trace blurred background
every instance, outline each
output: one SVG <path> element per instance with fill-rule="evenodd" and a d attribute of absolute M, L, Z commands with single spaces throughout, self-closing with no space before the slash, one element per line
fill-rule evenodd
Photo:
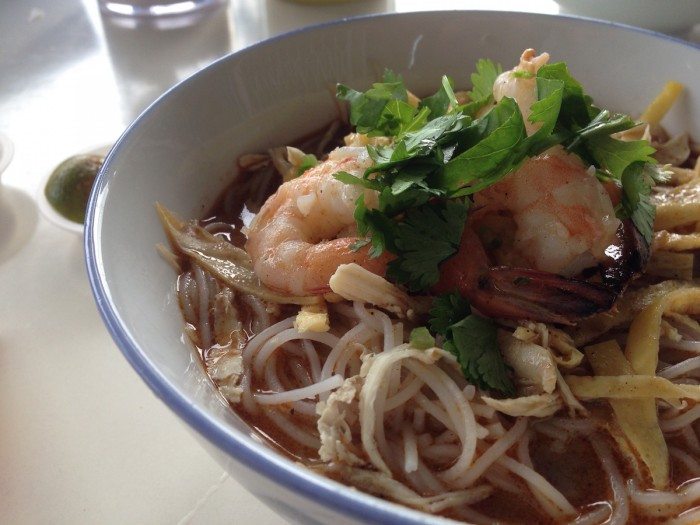
<path fill-rule="evenodd" d="M 696 0 L 672 0 L 660 11 L 653 0 L 560 0 L 479 0 L 361 0 L 342 2 L 271 0 L 209 0 L 205 9 L 189 11 L 198 1 L 177 1 L 181 14 L 162 16 L 128 16 L 128 0 L 19 0 L 0 3 L 0 292 L 0 460 L 0 523 L 249 523 L 278 525 L 284 522 L 249 495 L 211 460 L 190 434 L 135 375 L 110 338 L 97 313 L 85 275 L 80 225 L 67 225 L 47 206 L 43 191 L 49 174 L 62 160 L 77 153 L 105 151 L 146 107 L 173 85 L 221 57 L 269 37 L 310 25 L 354 16 L 399 11 L 470 9 L 525 11 L 551 14 L 572 13 L 642 25 L 697 43 L 700 37 L 693 25 L 700 13 L 696 8 L 688 17 L 683 10 L 697 6 Z M 144 7 L 146 0 L 134 0 L 135 9 Z"/>

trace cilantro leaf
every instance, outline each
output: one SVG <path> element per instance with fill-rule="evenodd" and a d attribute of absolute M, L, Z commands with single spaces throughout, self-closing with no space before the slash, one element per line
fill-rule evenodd
<path fill-rule="evenodd" d="M 520 108 L 513 99 L 505 97 L 484 115 L 476 118 L 477 110 L 493 103 L 492 88 L 501 68 L 489 60 L 480 60 L 472 77 L 471 103 L 460 106 L 455 96 L 452 80 L 443 75 L 440 88 L 433 96 L 427 97 L 415 108 L 408 103 L 407 92 L 401 77 L 387 70 L 382 80 L 363 93 L 338 85 L 338 97 L 350 103 L 350 119 L 357 132 L 395 137 L 391 145 L 366 147 L 373 164 L 360 178 L 343 172 L 335 175 L 340 181 L 377 191 L 378 203 L 370 210 L 361 196 L 357 201 L 355 215 L 359 233 L 370 237 L 356 243 L 356 247 L 371 243 L 370 254 L 375 257 L 387 250 L 398 256 L 389 266 L 389 276 L 415 290 L 423 290 L 438 281 L 438 265 L 457 250 L 463 226 L 447 211 L 450 201 L 480 191 L 518 169 L 523 162 L 557 144 L 561 144 L 597 168 L 599 176 L 622 181 L 623 201 L 617 210 L 620 217 L 630 218 L 646 239 L 650 239 L 654 210 L 649 197 L 651 185 L 664 174 L 651 157 L 654 150 L 646 141 L 625 142 L 610 136 L 636 125 L 632 118 L 597 108 L 563 62 L 541 66 L 535 77 L 538 100 L 531 106 L 529 120 L 539 128 L 528 137 Z"/>
<path fill-rule="evenodd" d="M 430 120 L 445 115 L 448 111 L 450 105 L 455 98 L 451 79 L 443 75 L 441 86 L 436 93 L 421 100 L 419 107 L 428 109 L 430 111 L 429 118 Z"/>
<path fill-rule="evenodd" d="M 583 159 L 594 165 L 597 161 L 594 154 L 598 144 L 593 139 L 597 138 L 608 142 L 608 148 L 614 151 L 618 144 L 609 142 L 611 134 L 626 130 L 636 126 L 638 124 L 627 115 L 612 113 L 607 110 L 602 110 L 583 128 L 576 130 L 571 134 L 571 138 L 567 142 L 566 149 L 577 154 Z M 619 179 L 621 172 L 614 174 L 609 171 L 609 175 Z"/>
<path fill-rule="evenodd" d="M 428 119 L 430 112 L 428 108 L 419 108 L 417 113 L 414 111 L 413 119 L 400 129 L 400 134 L 399 132 L 398 138 L 402 138 L 406 135 L 410 133 L 416 132 L 424 127 L 428 121 Z"/>
<path fill-rule="evenodd" d="M 336 97 L 341 100 L 347 100 L 350 105 L 350 123 L 356 127 L 357 132 L 378 135 L 392 135 L 391 130 L 397 114 L 386 114 L 385 109 L 389 102 L 396 101 L 405 103 L 408 97 L 406 88 L 401 77 L 389 70 L 385 70 L 383 82 L 373 84 L 372 88 L 364 92 L 360 92 L 339 83 L 336 89 Z M 400 120 L 404 117 L 402 113 Z"/>
<path fill-rule="evenodd" d="M 300 164 L 297 169 L 296 176 L 299 176 L 309 169 L 317 165 L 318 164 L 318 160 L 315 155 L 311 154 L 305 154 L 302 158 Z"/>
<path fill-rule="evenodd" d="M 454 254 L 458 250 L 467 214 L 468 205 L 458 200 L 427 203 L 407 211 L 404 220 L 396 224 L 394 243 L 398 257 L 389 263 L 387 273 L 389 277 L 406 284 L 411 291 L 425 290 L 439 281 L 439 264 Z"/>
<path fill-rule="evenodd" d="M 386 248 L 394 253 L 396 249 L 394 241 L 396 226 L 395 222 L 388 216 L 377 209 L 368 209 L 364 201 L 364 195 L 360 195 L 356 202 L 354 217 L 358 227 L 358 233 L 360 237 L 369 236 L 371 245 L 368 255 L 373 258 L 380 256 Z M 367 244 L 361 242 L 355 244 L 354 248 L 356 249 Z"/>
<path fill-rule="evenodd" d="M 497 328 L 494 322 L 488 319 L 471 314 L 449 327 L 444 349 L 455 355 L 465 377 L 471 382 L 484 389 L 496 390 L 512 396 L 515 392 L 514 386 L 509 376 L 507 366 L 504 361 L 497 345 Z"/>
<path fill-rule="evenodd" d="M 431 330 L 435 333 L 446 336 L 448 328 L 471 313 L 469 302 L 457 293 L 450 293 L 448 294 L 443 294 L 435 298 L 429 312 L 430 316 L 429 325 Z"/>
<path fill-rule="evenodd" d="M 589 123 L 589 124 L 577 132 L 577 139 L 588 139 L 597 136 L 604 136 L 609 135 L 630 129 L 638 125 L 630 116 L 616 113 L 612 113 L 608 110 L 601 110 Z"/>
<path fill-rule="evenodd" d="M 473 193 L 495 182 L 517 167 L 526 156 L 526 152 L 522 147 L 527 136 L 521 112 L 513 99 L 505 97 L 483 119 L 480 128 L 482 139 L 464 152 L 453 158 L 446 164 L 439 178 L 440 184 L 457 195 L 463 195 Z"/>
<path fill-rule="evenodd" d="M 455 134 L 471 124 L 471 118 L 458 114 L 448 114 L 441 117 L 434 119 L 429 122 L 422 128 L 403 137 L 403 142 L 405 146 L 406 156 L 403 160 L 412 157 L 429 155 L 435 150 L 439 143 L 451 138 Z"/>
<path fill-rule="evenodd" d="M 585 94 L 581 85 L 570 73 L 566 64 L 562 62 L 543 65 L 537 72 L 537 80 L 542 79 L 557 80 L 563 83 L 563 93 L 561 111 L 558 119 L 558 123 L 568 129 L 577 129 L 586 126 L 590 121 L 599 111 L 592 106 L 591 98 Z"/>
<path fill-rule="evenodd" d="M 423 161 L 434 154 L 441 154 L 439 150 L 440 145 L 453 139 L 456 135 L 469 126 L 472 122 L 470 118 L 456 113 L 452 113 L 428 121 L 421 127 L 417 129 L 409 129 L 397 140 L 393 146 L 367 146 L 368 154 L 375 164 L 365 172 L 365 178 L 374 173 L 400 167 L 417 159 Z"/>
<path fill-rule="evenodd" d="M 336 93 L 336 97 L 340 100 L 347 100 L 350 104 L 350 123 L 357 128 L 358 132 L 366 132 L 375 129 L 376 125 L 380 118 L 386 104 L 391 98 L 389 90 L 384 93 L 377 91 L 372 95 L 359 92 L 342 84 L 338 84 Z"/>
<path fill-rule="evenodd" d="M 469 302 L 456 293 L 439 295 L 434 301 L 430 311 L 429 325 L 432 332 L 441 335 L 445 338 L 443 348 L 456 356 L 466 379 L 482 388 L 488 388 L 512 395 L 515 390 L 508 374 L 508 368 L 504 362 L 497 345 L 496 326 L 491 320 L 471 314 Z"/>
<path fill-rule="evenodd" d="M 334 178 L 346 184 L 353 185 L 361 186 L 367 189 L 376 190 L 381 190 L 382 186 L 376 181 L 372 179 L 361 178 L 344 171 L 340 171 L 333 174 Z"/>
<path fill-rule="evenodd" d="M 650 200 L 651 189 L 654 183 L 654 178 L 652 165 L 641 162 L 635 162 L 627 168 L 621 176 L 621 180 L 623 193 L 618 214 L 625 218 L 630 218 L 648 245 L 653 241 L 653 224 L 655 216 L 655 207 Z"/>
<path fill-rule="evenodd" d="M 394 99 L 388 102 L 384 108 L 377 123 L 375 131 L 381 131 L 382 135 L 389 136 L 397 136 L 403 133 L 413 122 L 416 111 L 413 107 L 406 102 L 400 100 Z"/>
<path fill-rule="evenodd" d="M 522 78 L 527 79 L 535 77 L 535 74 L 525 70 L 516 70 L 518 71 L 513 71 L 512 76 L 515 78 Z"/>
<path fill-rule="evenodd" d="M 502 72 L 501 64 L 497 64 L 487 59 L 480 59 L 476 65 L 476 72 L 471 74 L 472 90 L 467 93 L 470 102 L 458 108 L 464 114 L 474 117 L 478 111 L 485 107 L 493 101 L 492 91 L 496 79 Z"/>
<path fill-rule="evenodd" d="M 655 159 L 651 156 L 656 150 L 646 140 L 628 141 L 618 140 L 606 135 L 598 136 L 597 135 L 585 140 L 585 146 L 595 160 L 597 165 L 607 171 L 616 179 L 621 179 L 627 167 L 636 162 L 651 163 L 656 163 Z"/>
<path fill-rule="evenodd" d="M 467 93 L 471 101 L 479 101 L 492 97 L 493 86 L 497 77 L 502 73 L 502 66 L 488 59 L 479 59 L 476 65 L 476 72 L 471 74 L 470 78 L 472 85 L 472 90 Z"/>
<path fill-rule="evenodd" d="M 379 193 L 379 206 L 378 210 L 392 218 L 396 218 L 410 208 L 414 208 L 419 207 L 426 203 L 433 195 L 429 192 L 424 190 L 420 184 L 412 184 L 410 188 L 402 189 L 400 188 L 396 190 L 392 187 L 386 187 Z"/>
<path fill-rule="evenodd" d="M 534 133 L 526 139 L 528 152 L 530 156 L 535 155 L 546 149 L 552 145 L 549 139 L 556 126 L 563 100 L 564 90 L 564 83 L 559 80 L 540 78 L 536 78 L 538 99 L 530 108 L 531 112 L 528 120 L 532 123 L 541 123 L 540 128 Z"/>
<path fill-rule="evenodd" d="M 435 346 L 435 340 L 426 327 L 417 327 L 411 331 L 409 338 L 409 342 L 412 347 L 420 350 L 424 350 Z"/>

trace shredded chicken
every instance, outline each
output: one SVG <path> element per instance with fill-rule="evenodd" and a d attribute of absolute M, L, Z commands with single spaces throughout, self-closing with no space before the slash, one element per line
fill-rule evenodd
<path fill-rule="evenodd" d="M 500 412 L 514 417 L 527 416 L 542 418 L 551 416 L 563 407 L 561 397 L 557 394 L 545 393 L 528 396 L 525 396 L 512 399 L 496 399 L 485 396 L 482 396 L 482 400 L 489 406 Z"/>
<path fill-rule="evenodd" d="M 317 412 L 320 416 L 317 423 L 321 442 L 319 453 L 320 459 L 325 462 L 335 462 L 350 465 L 363 465 L 367 463 L 353 451 L 351 425 L 357 420 L 359 411 L 358 404 L 360 391 L 364 382 L 363 378 L 356 375 L 345 380 L 342 386 L 330 395 L 327 401 L 317 403 Z"/>
<path fill-rule="evenodd" d="M 505 361 L 514 371 L 519 391 L 524 394 L 531 394 L 552 393 L 557 385 L 556 365 L 549 350 L 539 345 L 520 340 L 504 331 L 500 331 L 498 337 L 499 346 Z"/>
<path fill-rule="evenodd" d="M 340 265 L 330 279 L 329 283 L 332 291 L 347 300 L 366 302 L 384 309 L 402 317 L 412 317 L 414 313 L 426 310 L 425 305 L 413 298 L 397 287 L 382 277 L 371 272 L 354 263 Z"/>

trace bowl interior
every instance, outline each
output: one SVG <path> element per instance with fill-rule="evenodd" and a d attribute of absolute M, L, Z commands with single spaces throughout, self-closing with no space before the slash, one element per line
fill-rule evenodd
<path fill-rule="evenodd" d="M 333 485 L 299 469 L 259 444 L 242 421 L 226 406 L 206 377 L 182 330 L 182 320 L 174 292 L 175 274 L 156 252 L 156 244 L 166 242 L 153 206 L 159 201 L 185 218 L 201 216 L 230 180 L 237 157 L 295 139 L 331 120 L 337 112 L 333 98 L 334 84 L 341 81 L 359 89 L 378 79 L 386 66 L 403 75 L 408 88 L 418 94 L 434 93 L 443 74 L 451 75 L 459 86 L 467 86 L 476 60 L 486 56 L 510 69 L 527 46 L 550 53 L 553 61 L 566 60 L 572 73 L 601 106 L 638 115 L 668 79 L 683 82 L 690 88 L 665 121 L 671 130 L 685 130 L 700 137 L 700 92 L 691 91 L 700 77 L 700 49 L 649 32 L 579 19 L 510 13 L 474 12 L 442 12 L 380 16 L 340 22 L 275 38 L 222 59 L 166 93 L 125 132 L 107 158 L 91 198 L 85 232 L 88 269 L 99 308 L 110 331 L 127 358 L 157 394 L 181 416 L 222 450 L 279 478 L 283 484 L 314 483 L 318 499 L 332 505 L 368 506 L 393 507 L 363 495 L 327 488 Z M 404 519 L 415 522 L 417 514 L 406 511 Z M 391 511 L 395 517 L 405 511 Z"/>

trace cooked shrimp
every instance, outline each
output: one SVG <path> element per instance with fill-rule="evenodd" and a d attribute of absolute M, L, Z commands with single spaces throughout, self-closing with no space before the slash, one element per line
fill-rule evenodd
<path fill-rule="evenodd" d="M 609 309 L 629 279 L 642 268 L 648 255 L 641 250 L 637 231 L 630 221 L 620 222 L 615 216 L 611 199 L 602 184 L 588 171 L 577 157 L 567 154 L 560 148 L 553 148 L 544 154 L 528 159 L 522 167 L 499 182 L 475 195 L 475 207 L 465 227 L 458 253 L 440 266 L 441 280 L 435 288 L 436 292 L 459 291 L 483 314 L 491 316 L 568 324 L 582 317 Z M 601 285 L 573 277 L 589 267 L 601 270 Z"/>
<path fill-rule="evenodd" d="M 546 52 L 536 56 L 535 49 L 526 49 L 521 56 L 519 64 L 512 69 L 499 75 L 494 83 L 493 94 L 496 103 L 506 96 L 515 99 L 522 113 L 528 135 L 537 131 L 542 124 L 529 122 L 528 118 L 531 112 L 530 108 L 533 103 L 537 101 L 537 88 L 535 75 L 540 68 L 548 62 L 549 56 Z"/>
<path fill-rule="evenodd" d="M 351 247 L 358 240 L 354 218 L 355 202 L 364 190 L 368 206 L 376 201 L 376 193 L 343 183 L 331 176 L 341 170 L 361 177 L 366 161 L 362 156 L 366 148 L 342 148 L 331 153 L 328 160 L 307 171 L 301 176 L 284 183 L 265 203 L 251 224 L 245 248 L 253 260 L 255 272 L 264 284 L 279 291 L 297 295 L 320 294 L 330 291 L 328 281 L 340 264 L 355 263 L 377 274 L 384 275 L 388 256 L 370 259 L 367 246 L 355 251 Z"/>
<path fill-rule="evenodd" d="M 493 258 L 500 265 L 525 267 L 567 276 L 573 276 L 605 259 L 607 247 L 614 243 L 620 221 L 616 217 L 611 199 L 603 186 L 592 173 L 588 172 L 579 158 L 558 147 L 527 160 L 522 167 L 499 182 L 475 195 L 476 210 L 472 218 L 477 232 L 488 242 L 495 233 L 489 229 L 500 230 L 510 238 L 505 239 L 501 235 L 499 247 L 491 245 Z"/>
<path fill-rule="evenodd" d="M 618 294 L 604 286 L 562 276 L 547 272 L 525 268 L 512 268 L 504 266 L 492 266 L 481 241 L 468 222 L 464 229 L 459 250 L 455 255 L 443 263 L 440 269 L 440 280 L 433 290 L 438 293 L 457 292 L 466 297 L 477 310 L 486 316 L 515 319 L 525 319 L 543 322 L 569 324 L 578 319 L 610 308 Z"/>

